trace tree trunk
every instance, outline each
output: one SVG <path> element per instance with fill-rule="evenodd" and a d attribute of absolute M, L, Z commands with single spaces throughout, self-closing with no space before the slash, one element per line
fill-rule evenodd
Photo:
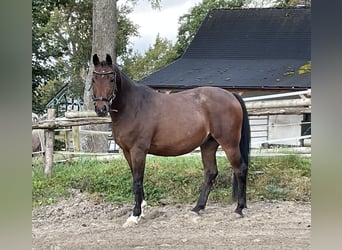
<path fill-rule="evenodd" d="M 96 53 L 99 56 L 100 60 L 104 60 L 107 53 L 113 58 L 116 59 L 115 49 L 116 43 L 115 45 L 117 31 L 116 20 L 116 4 L 117 0 L 93 0 L 93 30 L 92 51 L 91 56 Z M 85 152 L 107 152 L 108 150 L 107 139 L 105 135 L 93 135 L 91 136 L 82 136 L 81 141 L 81 150 Z M 91 97 L 93 92 L 88 90 L 91 84 L 93 68 L 94 69 L 91 58 L 90 61 L 89 69 L 85 85 L 84 98 L 84 110 L 93 110 L 94 108 L 93 102 Z M 82 127 L 82 129 L 102 131 L 108 131 L 109 129 L 108 123 L 103 125 L 89 125 Z"/>

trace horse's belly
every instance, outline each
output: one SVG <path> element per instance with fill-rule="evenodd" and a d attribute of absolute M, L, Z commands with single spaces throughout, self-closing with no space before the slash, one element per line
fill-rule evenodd
<path fill-rule="evenodd" d="M 161 146 L 157 147 L 152 145 L 148 153 L 151 154 L 159 156 L 176 156 L 186 154 L 191 152 L 200 145 L 192 145 L 188 146 L 180 145 L 179 144 L 175 146 L 167 145 L 169 146 Z"/>
<path fill-rule="evenodd" d="M 150 148 L 149 153 L 152 154 L 162 156 L 175 156 L 184 154 L 188 153 L 192 151 L 199 146 L 204 142 L 208 135 L 204 129 L 195 132 L 193 131 L 175 131 L 170 133 L 166 133 L 163 137 L 159 136 L 153 138 Z"/>

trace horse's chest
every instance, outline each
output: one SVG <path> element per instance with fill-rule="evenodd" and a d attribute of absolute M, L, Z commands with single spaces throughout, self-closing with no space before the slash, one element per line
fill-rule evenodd
<path fill-rule="evenodd" d="M 128 124 L 124 126 L 119 126 L 114 128 L 113 131 L 113 137 L 116 143 L 123 149 L 128 149 L 132 147 L 139 139 L 139 134 L 141 134 L 141 131 L 133 126 L 129 126 L 130 125 Z M 132 123 L 130 124 L 131 125 L 132 125 Z"/>

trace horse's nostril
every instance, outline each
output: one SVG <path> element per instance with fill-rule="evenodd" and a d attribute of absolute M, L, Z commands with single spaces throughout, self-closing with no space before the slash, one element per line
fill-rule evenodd
<path fill-rule="evenodd" d="M 105 105 L 101 106 L 95 106 L 95 112 L 96 112 L 98 116 L 104 116 L 106 115 L 108 111 L 108 107 Z"/>

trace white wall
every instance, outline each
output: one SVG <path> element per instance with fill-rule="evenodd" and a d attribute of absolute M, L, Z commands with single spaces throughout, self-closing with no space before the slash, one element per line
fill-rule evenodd
<path fill-rule="evenodd" d="M 300 146 L 300 139 L 283 140 L 286 138 L 297 137 L 301 136 L 301 127 L 300 123 L 304 117 L 301 115 L 273 115 L 268 118 L 266 116 L 258 117 L 250 117 L 251 131 L 251 136 L 252 138 L 251 143 L 253 148 L 257 148 L 261 147 L 261 144 L 269 140 L 269 144 L 277 144 L 293 146 Z"/>

